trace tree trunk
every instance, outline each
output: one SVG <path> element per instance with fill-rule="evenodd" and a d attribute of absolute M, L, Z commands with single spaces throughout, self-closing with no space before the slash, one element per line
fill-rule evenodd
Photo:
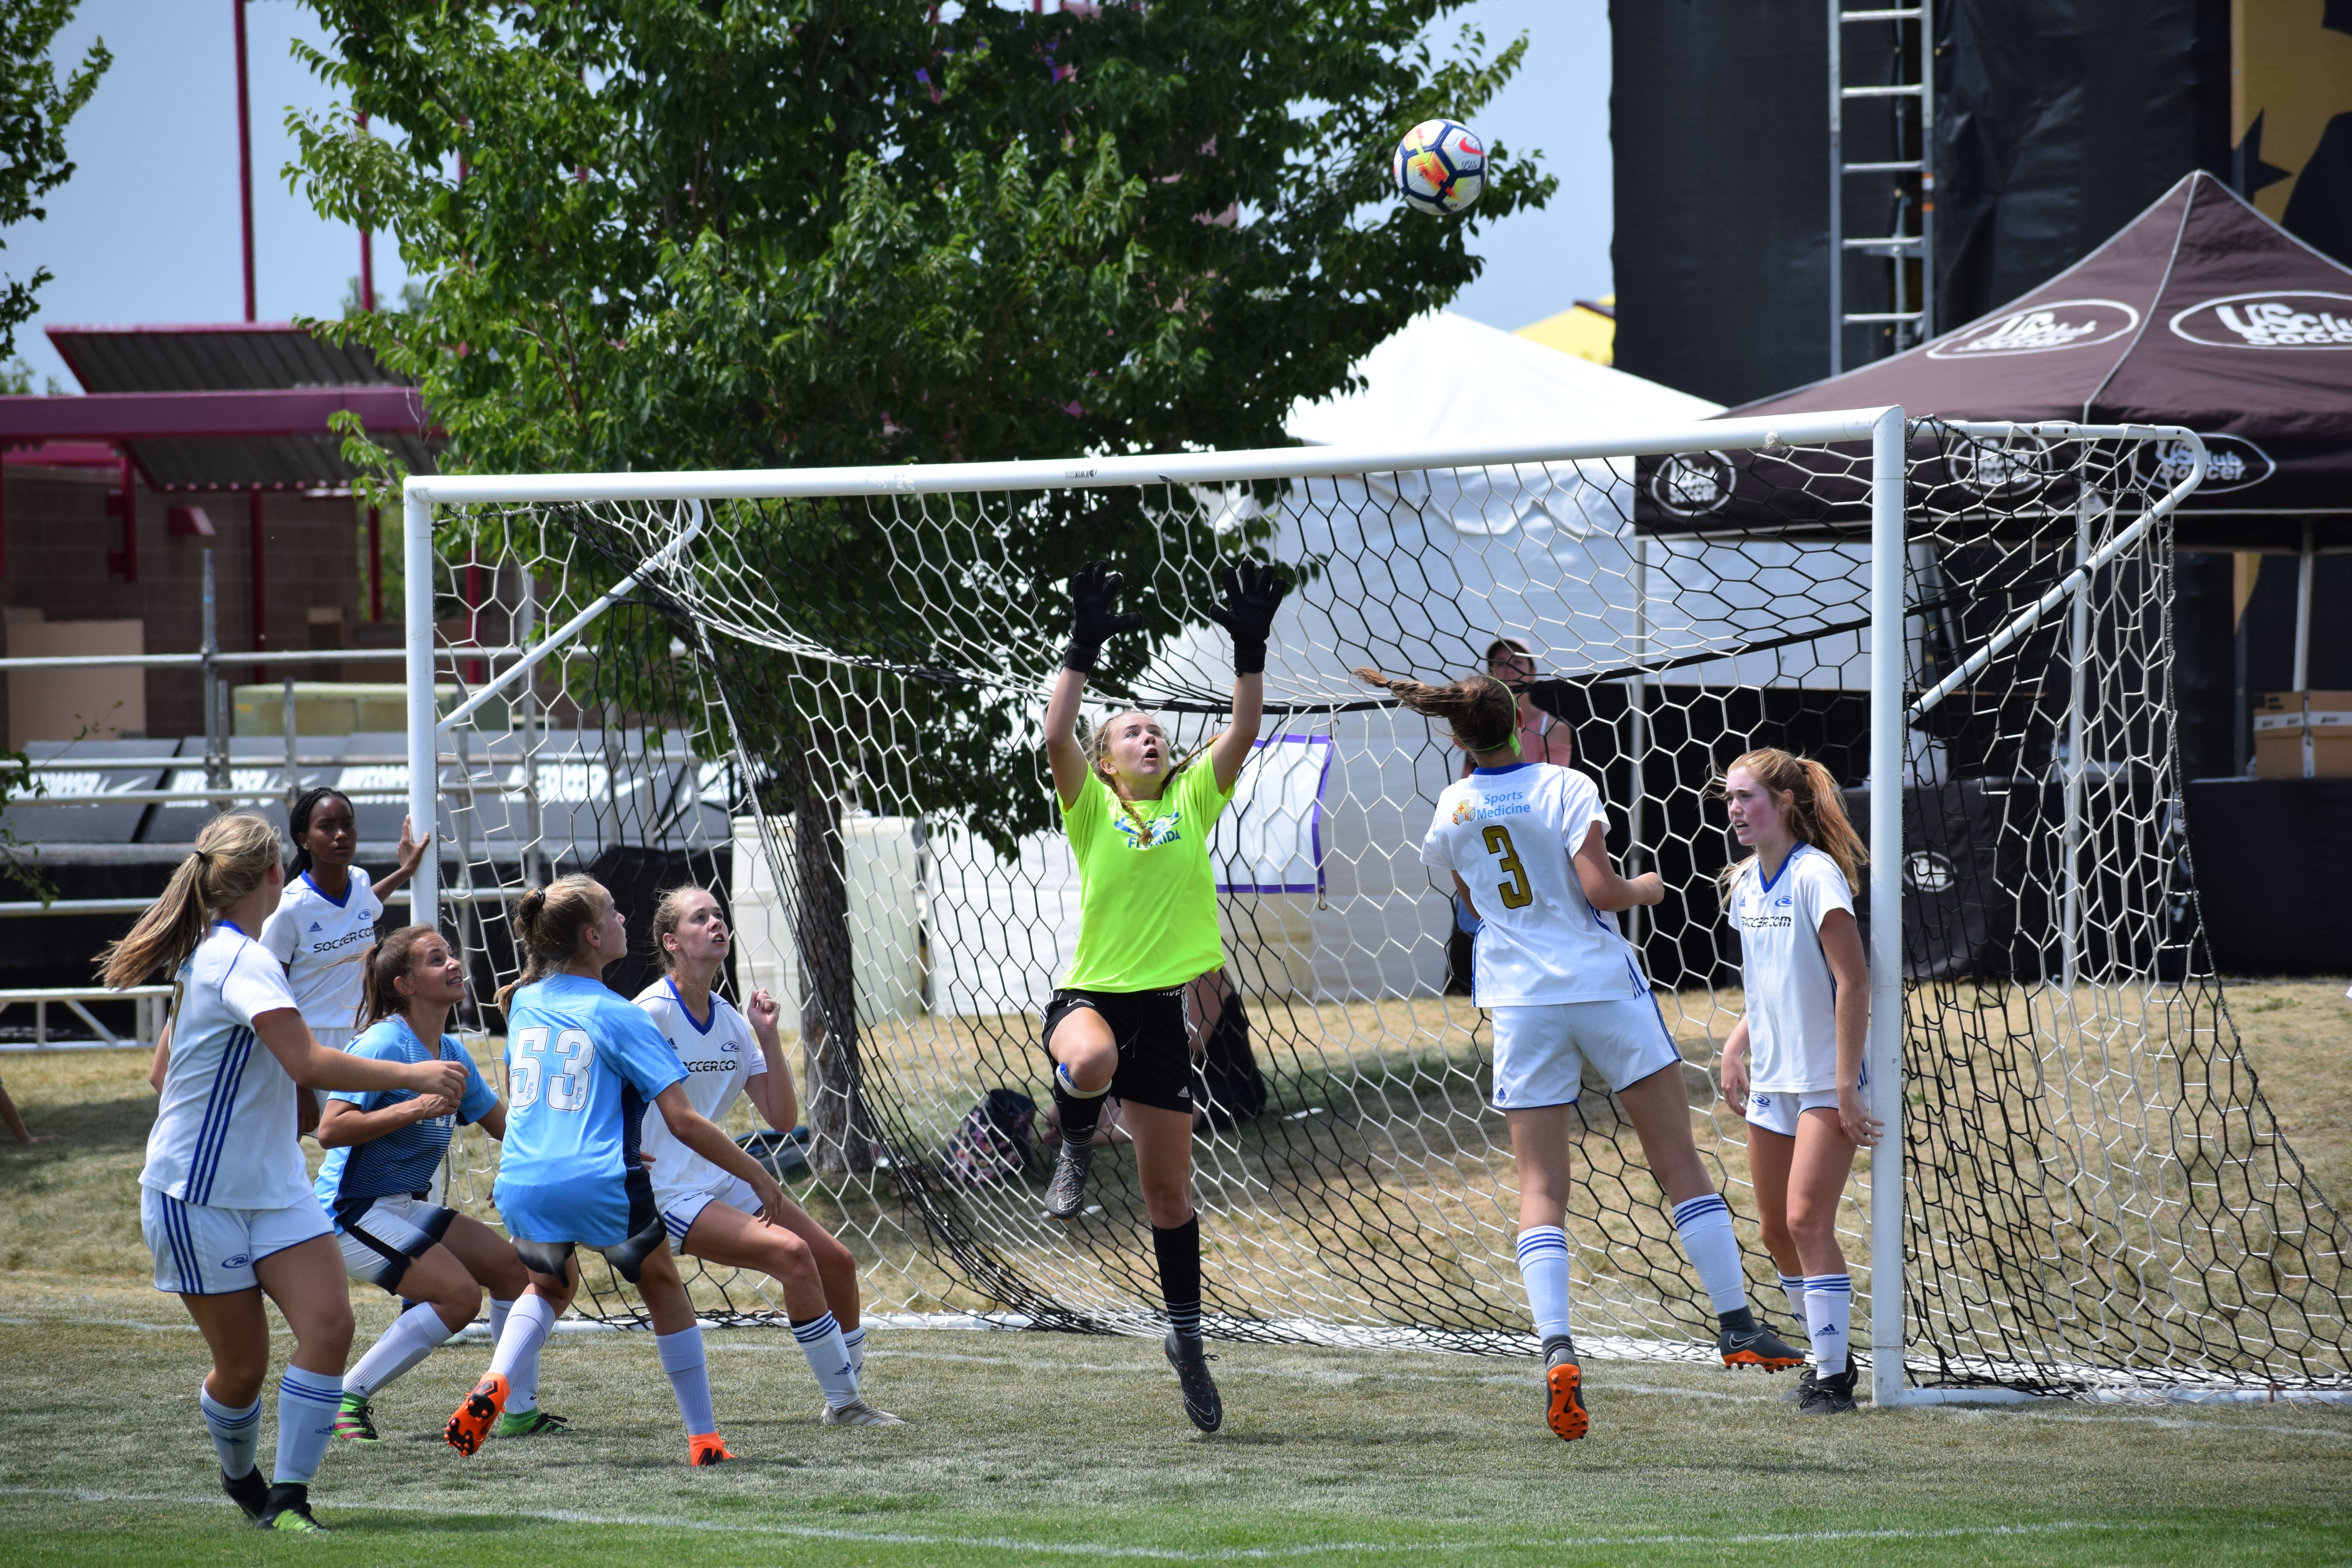
<path fill-rule="evenodd" d="M 874 1163 L 871 1122 L 861 1091 L 853 953 L 840 802 L 824 759 L 810 753 L 795 771 L 793 804 L 793 876 L 802 973 L 801 1030 L 803 1046 L 803 1089 L 805 1117 L 812 1132 L 808 1153 L 814 1171 L 828 1176 L 864 1175 Z"/>

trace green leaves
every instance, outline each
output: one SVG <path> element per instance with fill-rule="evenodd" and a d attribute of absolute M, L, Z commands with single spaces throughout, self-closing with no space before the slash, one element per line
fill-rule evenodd
<path fill-rule="evenodd" d="M 89 100 L 113 59 L 101 40 L 95 41 L 61 88 L 48 57 L 56 37 L 76 10 L 76 0 L 12 0 L 0 9 L 0 230 L 26 220 L 42 221 L 47 216 L 40 199 L 69 179 L 76 167 L 66 156 L 64 128 Z M 0 361 L 15 354 L 15 329 L 34 315 L 37 290 L 53 275 L 38 267 L 28 279 L 0 278 Z"/>

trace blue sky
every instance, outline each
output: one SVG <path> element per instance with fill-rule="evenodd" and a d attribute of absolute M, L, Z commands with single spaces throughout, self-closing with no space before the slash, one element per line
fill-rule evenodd
<path fill-rule="evenodd" d="M 116 62 L 68 135 L 78 174 L 48 200 L 48 220 L 7 230 L 0 271 L 21 279 L 44 264 L 57 276 L 40 292 L 40 315 L 17 332 L 17 353 L 44 375 L 75 385 L 40 331 L 42 325 L 235 321 L 242 315 L 231 0 L 86 0 L 60 39 L 59 59 L 76 58 L 92 37 L 103 37 Z M 1493 45 L 1521 30 L 1531 38 L 1528 66 L 1475 127 L 1517 152 L 1539 147 L 1562 186 L 1549 211 L 1520 216 L 1488 231 L 1478 244 L 1488 268 L 1454 308 L 1489 325 L 1514 329 L 1610 289 L 1611 181 L 1608 133 L 1609 40 L 1605 0 L 1475 0 L 1444 26 L 1476 26 Z M 296 36 L 321 41 L 313 14 L 289 0 L 257 0 L 247 8 L 253 110 L 258 313 L 263 320 L 335 313 L 359 260 L 355 231 L 318 219 L 278 173 L 292 153 L 283 125 L 288 106 L 323 110 L 329 96 L 288 54 Z M 403 275 L 396 251 L 380 237 L 374 249 L 378 291 L 394 292 Z"/>

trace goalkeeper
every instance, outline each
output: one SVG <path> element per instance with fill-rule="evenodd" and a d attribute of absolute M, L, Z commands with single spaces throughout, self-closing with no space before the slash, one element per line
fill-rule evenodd
<path fill-rule="evenodd" d="M 1111 715 L 1082 747 L 1076 731 L 1086 682 L 1108 637 L 1140 627 L 1143 616 L 1115 610 L 1123 578 L 1094 561 L 1070 580 L 1074 628 L 1045 716 L 1046 752 L 1061 813 L 1080 878 L 1080 932 L 1073 958 L 1044 1015 L 1043 1041 L 1052 1061 L 1062 1144 L 1045 1203 L 1048 1216 L 1067 1222 L 1080 1212 L 1104 1096 L 1116 1093 L 1133 1142 L 1171 1329 L 1163 1350 L 1178 1374 L 1187 1417 L 1204 1433 L 1219 1429 L 1223 1406 L 1202 1345 L 1199 1223 L 1192 1203 L 1192 1070 L 1183 998 L 1188 984 L 1224 963 L 1208 844 L 1213 826 L 1227 806 L 1261 722 L 1265 661 L 1273 618 L 1290 584 L 1279 573 L 1251 561 L 1219 571 L 1224 602 L 1207 610 L 1234 637 L 1233 722 L 1200 754 L 1177 766 L 1163 728 L 1153 715 L 1132 709 Z"/>

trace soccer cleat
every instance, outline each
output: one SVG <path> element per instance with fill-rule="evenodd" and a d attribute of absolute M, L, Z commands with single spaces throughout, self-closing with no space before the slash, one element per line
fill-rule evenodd
<path fill-rule="evenodd" d="M 1769 1325 L 1759 1320 L 1754 1327 L 1744 1331 L 1725 1328 L 1718 1336 L 1718 1351 L 1726 1366 L 1757 1366 L 1772 1373 L 1805 1364 L 1807 1351 L 1784 1342 Z"/>
<path fill-rule="evenodd" d="M 1045 1198 L 1045 1214 L 1050 1218 L 1066 1222 L 1074 1218 L 1084 1206 L 1086 1184 L 1095 1152 L 1091 1142 L 1075 1148 L 1065 1140 L 1059 1153 Z"/>
<path fill-rule="evenodd" d="M 238 1505 L 249 1521 L 259 1521 L 268 1501 L 269 1485 L 261 1480 L 257 1466 L 239 1478 L 230 1478 L 224 1469 L 222 1476 L 222 1487 L 225 1493 Z"/>
<path fill-rule="evenodd" d="M 518 1437 L 559 1433 L 566 1428 L 568 1420 L 536 1407 L 529 1411 L 503 1413 L 489 1436 L 499 1438 Z"/>
<path fill-rule="evenodd" d="M 1215 1433 L 1222 1425 L 1223 1412 L 1221 1395 L 1206 1363 L 1210 1359 L 1200 1337 L 1181 1335 L 1171 1330 L 1166 1337 L 1162 1347 L 1167 1359 L 1178 1373 L 1185 1413 L 1193 1425 L 1203 1433 Z"/>
<path fill-rule="evenodd" d="M 1780 1397 L 1784 1402 L 1795 1404 L 1801 1402 L 1806 1393 L 1817 1380 L 1817 1370 L 1810 1364 L 1800 1370 L 1795 1386 Z"/>
<path fill-rule="evenodd" d="M 321 1532 L 329 1529 L 310 1513 L 306 1483 L 275 1483 L 268 1488 L 266 1503 L 256 1522 L 260 1529 L 293 1532 Z"/>
<path fill-rule="evenodd" d="M 689 1436 L 689 1465 L 693 1468 L 713 1467 L 737 1458 L 727 1448 L 720 1436 L 715 1433 Z"/>
<path fill-rule="evenodd" d="M 1843 1372 L 1828 1376 L 1818 1376 L 1805 1387 L 1796 1413 L 1801 1415 L 1832 1415 L 1854 1412 L 1857 1406 L 1853 1394 L 1857 1371 L 1850 1364 Z"/>
<path fill-rule="evenodd" d="M 505 1376 L 494 1373 L 485 1376 L 468 1394 L 445 1426 L 445 1437 L 450 1446 L 469 1458 L 478 1451 L 500 1414 L 511 1390 Z"/>
<path fill-rule="evenodd" d="M 1590 1424 L 1589 1415 L 1581 1397 L 1581 1367 L 1570 1339 L 1560 1338 L 1546 1342 L 1546 1420 L 1550 1428 L 1562 1441 L 1576 1441 L 1588 1434 Z"/>
<path fill-rule="evenodd" d="M 821 1425 L 838 1426 L 873 1426 L 907 1425 L 902 1419 L 891 1414 L 876 1409 L 860 1397 L 838 1407 L 828 1405 L 821 1414 Z"/>
<path fill-rule="evenodd" d="M 382 1439 L 373 1423 L 368 1399 L 364 1395 L 352 1394 L 343 1397 L 331 1430 L 334 1437 L 356 1443 L 380 1444 Z"/>

